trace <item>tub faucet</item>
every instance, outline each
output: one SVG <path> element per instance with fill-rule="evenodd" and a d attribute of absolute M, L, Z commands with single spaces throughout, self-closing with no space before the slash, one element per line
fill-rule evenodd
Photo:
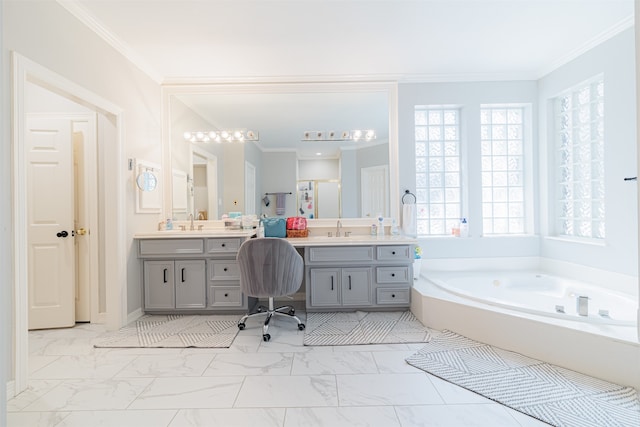
<path fill-rule="evenodd" d="M 190 225 L 190 230 L 193 231 L 195 229 L 194 224 L 194 216 L 191 212 L 189 215 Z"/>
<path fill-rule="evenodd" d="M 339 219 L 337 222 L 337 226 L 336 237 L 340 237 L 340 231 L 342 227 L 341 221 Z"/>
<path fill-rule="evenodd" d="M 579 316 L 588 316 L 588 299 L 590 299 L 586 296 L 578 296 L 576 300 L 577 307 L 576 310 Z"/>

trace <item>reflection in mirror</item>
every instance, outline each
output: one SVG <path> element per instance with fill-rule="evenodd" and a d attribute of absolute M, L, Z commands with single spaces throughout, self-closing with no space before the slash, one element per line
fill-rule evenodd
<path fill-rule="evenodd" d="M 390 185 L 391 180 L 397 181 L 396 166 L 389 159 L 397 157 L 396 124 L 389 113 L 391 101 L 395 104 L 395 86 L 384 84 L 356 84 L 350 85 L 328 84 L 300 85 L 238 85 L 185 88 L 179 86 L 166 88 L 165 104 L 169 105 L 171 168 L 188 172 L 193 179 L 193 194 L 189 195 L 188 210 L 196 218 L 218 219 L 227 212 L 246 212 L 254 205 L 256 215 L 275 216 L 275 203 L 266 204 L 263 199 L 266 193 L 292 193 L 286 199 L 285 216 L 299 216 L 301 204 L 298 198 L 298 183 L 302 181 L 328 181 L 337 183 L 330 194 L 337 194 L 332 206 L 326 205 L 325 217 L 344 217 L 349 218 L 395 214 L 396 185 Z M 184 132 L 215 130 L 222 129 L 256 130 L 259 136 L 257 142 L 204 142 L 192 143 L 184 139 Z M 377 137 L 370 141 L 341 141 L 339 135 L 352 129 L 374 129 Z M 335 132 L 335 140 L 305 141 L 304 134 L 309 131 Z M 201 168 L 202 158 L 215 157 L 217 166 L 206 166 L 206 174 Z M 323 211 L 322 202 L 316 198 L 317 216 Z"/>
<path fill-rule="evenodd" d="M 195 146 L 192 149 L 192 171 L 193 181 L 191 194 L 192 196 L 189 202 L 189 212 L 193 214 L 196 220 L 218 219 L 217 204 L 217 157 Z"/>
<path fill-rule="evenodd" d="M 156 189 L 157 185 L 157 178 L 155 174 L 148 170 L 142 171 L 144 172 L 139 173 L 136 179 L 136 184 L 138 188 L 142 191 L 152 191 Z"/>

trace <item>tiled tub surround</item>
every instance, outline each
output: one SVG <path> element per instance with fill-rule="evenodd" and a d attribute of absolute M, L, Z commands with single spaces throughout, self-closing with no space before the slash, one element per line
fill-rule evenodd
<path fill-rule="evenodd" d="M 29 355 L 30 378 L 28 390 L 8 402 L 8 427 L 90 426 L 97 425 L 126 427 L 243 426 L 291 427 L 318 426 L 336 427 L 360 425 L 386 427 L 448 426 L 485 427 L 541 427 L 545 424 L 432 376 L 405 363 L 404 359 L 423 345 L 418 344 L 311 347 L 302 345 L 304 333 L 277 319 L 271 342 L 262 342 L 259 322 L 248 326 L 228 349 L 95 349 L 91 342 L 104 331 L 103 326 L 83 324 L 71 329 L 29 332 Z"/>
<path fill-rule="evenodd" d="M 593 323 L 578 316 L 578 321 L 564 319 L 559 316 L 543 316 L 512 309 L 486 301 L 479 301 L 486 295 L 479 291 L 476 299 L 445 291 L 428 279 L 430 274 L 438 278 L 455 276 L 447 262 L 437 260 L 430 264 L 443 269 L 437 272 L 423 268 L 421 278 L 414 283 L 411 310 L 426 326 L 439 330 L 447 329 L 476 340 L 616 383 L 630 386 L 640 389 L 640 348 L 637 325 L 614 325 L 603 322 Z M 637 278 L 622 276 L 578 266 L 541 259 L 513 259 L 510 264 L 515 271 L 536 268 L 544 272 L 556 275 L 568 275 L 585 281 L 605 283 L 617 292 L 626 290 L 634 297 L 633 291 L 637 286 Z M 492 264 L 504 273 L 504 260 L 484 260 L 478 260 L 477 265 L 484 265 L 484 269 L 478 272 L 478 278 L 485 277 Z M 474 260 L 466 260 L 471 269 L 460 273 L 467 277 L 473 275 Z"/>

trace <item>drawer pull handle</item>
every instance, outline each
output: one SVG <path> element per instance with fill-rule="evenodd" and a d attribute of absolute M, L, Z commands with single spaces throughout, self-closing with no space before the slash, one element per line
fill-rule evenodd
<path fill-rule="evenodd" d="M 227 270 L 228 272 L 228 268 L 226 267 L 222 270 L 226 272 Z"/>
<path fill-rule="evenodd" d="M 163 273 L 163 282 L 166 283 L 167 283 L 168 279 L 167 281 L 167 268 L 164 268 Z"/>
<path fill-rule="evenodd" d="M 351 277 L 351 275 L 348 276 L 349 284 L 349 290 L 353 289 L 352 288 Z"/>
<path fill-rule="evenodd" d="M 334 278 L 335 277 L 331 276 L 331 289 L 333 292 L 334 288 Z"/>
<path fill-rule="evenodd" d="M 392 255 L 395 255 L 397 253 L 394 251 L 392 251 Z"/>
<path fill-rule="evenodd" d="M 395 273 L 391 273 L 391 277 L 395 277 Z"/>
<path fill-rule="evenodd" d="M 225 293 L 224 296 L 227 297 L 228 297 L 228 293 Z"/>
<path fill-rule="evenodd" d="M 394 298 L 395 298 L 396 295 L 395 294 L 391 294 L 391 297 Z"/>
<path fill-rule="evenodd" d="M 184 284 L 185 280 L 185 268 L 182 268 L 181 271 L 181 280 Z"/>
<path fill-rule="evenodd" d="M 226 245 L 227 244 L 223 243 L 222 242 L 221 247 L 225 247 Z"/>

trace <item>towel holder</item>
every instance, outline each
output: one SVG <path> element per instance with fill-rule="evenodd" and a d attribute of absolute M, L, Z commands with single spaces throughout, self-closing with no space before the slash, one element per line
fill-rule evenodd
<path fill-rule="evenodd" d="M 410 190 L 405 190 L 405 194 L 403 195 L 401 200 L 403 205 L 404 203 L 405 205 L 405 197 L 409 196 L 413 197 L 413 201 L 414 205 L 417 201 L 417 199 L 415 195 L 416 194 L 411 193 Z"/>

